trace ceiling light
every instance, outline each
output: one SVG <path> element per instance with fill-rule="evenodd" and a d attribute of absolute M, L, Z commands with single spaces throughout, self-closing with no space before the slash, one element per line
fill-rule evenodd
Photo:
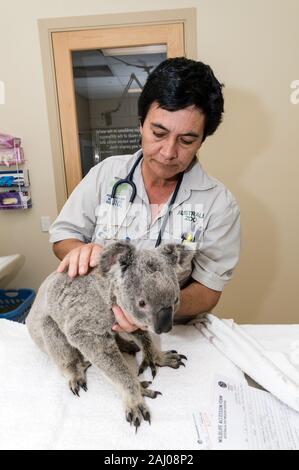
<path fill-rule="evenodd" d="M 102 52 L 104 56 L 113 56 L 128 55 L 147 54 L 151 54 L 166 53 L 167 51 L 166 45 L 159 45 L 140 46 L 112 48 L 101 49 Z"/>
<path fill-rule="evenodd" d="M 141 93 L 142 90 L 139 88 L 130 88 L 129 90 L 128 88 L 128 93 L 132 94 Z"/>

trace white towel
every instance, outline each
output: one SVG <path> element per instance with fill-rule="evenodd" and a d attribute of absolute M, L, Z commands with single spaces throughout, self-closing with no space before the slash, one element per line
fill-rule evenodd
<path fill-rule="evenodd" d="M 298 332 L 289 339 L 285 333 L 290 330 L 290 325 L 276 325 L 280 330 L 280 335 L 286 343 L 283 351 L 278 351 L 278 345 L 273 349 L 273 340 L 270 348 L 265 347 L 245 331 L 244 327 L 238 325 L 232 320 L 221 320 L 211 314 L 206 314 L 202 319 L 198 320 L 197 325 L 204 336 L 224 355 L 256 382 L 283 402 L 297 411 L 299 411 L 299 325 L 293 325 L 293 331 Z M 281 342 L 281 338 L 276 339 Z"/>
<path fill-rule="evenodd" d="M 135 429 L 126 422 L 120 396 L 111 383 L 94 367 L 88 368 L 88 392 L 81 391 L 80 398 L 75 397 L 69 390 L 66 382 L 49 358 L 34 345 L 24 325 L 0 319 L 0 449 L 103 449 L 107 450 L 124 449 L 197 449 L 197 436 L 192 413 L 209 407 L 215 375 L 223 375 L 239 381 L 245 380 L 242 371 L 224 356 L 233 356 L 233 360 L 237 365 L 240 361 L 235 352 L 231 354 L 231 346 L 240 340 L 237 325 L 232 329 L 233 321 L 218 321 L 225 326 L 218 328 L 222 335 L 220 339 L 209 341 L 210 336 L 216 337 L 215 332 L 210 331 L 211 324 L 203 326 L 202 332 L 204 336 L 198 332 L 199 324 L 174 327 L 170 333 L 155 338 L 162 346 L 163 350 L 175 349 L 189 357 L 185 367 L 181 367 L 177 370 L 161 367 L 150 388 L 164 393 L 153 400 L 145 398 L 151 410 L 152 424 L 143 421 L 136 435 Z M 242 325 L 242 333 L 252 333 L 269 353 L 286 352 L 299 336 L 299 326 L 273 325 Z M 145 373 L 142 380 L 149 379 L 149 373 Z M 264 386 L 269 389 L 262 380 L 256 380 Z M 249 373 L 255 380 L 260 378 Z M 130 356 L 130 364 L 135 363 Z"/>
<path fill-rule="evenodd" d="M 137 432 L 126 420 L 120 396 L 117 391 L 98 369 L 91 367 L 87 370 L 88 384 L 88 392 L 80 391 L 80 398 L 75 397 L 68 388 L 66 379 L 62 377 L 49 358 L 34 345 L 25 326 L 5 320 L 0 320 L 0 449 L 197 449 L 197 437 L 193 419 L 193 412 L 210 400 L 210 389 L 216 367 L 239 380 L 242 373 L 205 340 L 193 326 L 177 326 L 169 333 L 156 338 L 161 341 L 163 350 L 175 349 L 187 356 L 186 366 L 176 370 L 165 367 L 160 369 L 150 388 L 163 393 L 154 400 L 144 398 L 151 411 L 152 424 L 143 421 Z M 149 375 L 145 374 L 143 379 L 149 379 Z"/>

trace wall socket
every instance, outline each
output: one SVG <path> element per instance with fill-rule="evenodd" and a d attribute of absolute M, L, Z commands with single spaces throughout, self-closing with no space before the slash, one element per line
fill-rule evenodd
<path fill-rule="evenodd" d="M 42 232 L 49 232 L 49 229 L 51 225 L 50 217 L 48 216 L 41 216 L 40 222 L 41 224 L 41 228 Z"/>

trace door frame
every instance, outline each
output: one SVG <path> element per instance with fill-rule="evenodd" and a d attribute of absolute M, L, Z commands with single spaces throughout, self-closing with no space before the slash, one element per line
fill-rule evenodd
<path fill-rule="evenodd" d="M 197 39 L 196 22 L 197 8 L 182 9 L 166 10 L 127 13 L 72 17 L 39 19 L 38 22 L 44 78 L 52 154 L 56 197 L 57 211 L 59 212 L 68 197 L 62 140 L 60 117 L 59 113 L 58 94 L 56 83 L 54 59 L 52 41 L 52 33 L 58 32 L 75 31 L 115 27 L 128 26 L 153 25 L 183 23 L 184 37 L 185 55 L 189 58 L 197 60 Z"/>

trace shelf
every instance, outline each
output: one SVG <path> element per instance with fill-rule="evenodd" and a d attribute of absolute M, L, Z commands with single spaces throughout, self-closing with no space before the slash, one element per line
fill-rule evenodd
<path fill-rule="evenodd" d="M 4 166 L 8 167 L 13 166 L 17 166 L 21 165 L 25 163 L 23 148 L 21 147 L 15 147 L 17 148 L 8 149 L 0 148 L 0 166 Z"/>
<path fill-rule="evenodd" d="M 8 190 L 14 188 L 16 188 L 25 189 L 30 187 L 30 184 L 19 184 L 21 185 L 15 184 L 17 185 L 5 186 L 1 186 L 0 184 L 0 189 L 4 189 Z"/>
<path fill-rule="evenodd" d="M 32 207 L 31 195 L 30 195 L 29 191 L 3 191 L 5 192 L 0 192 L 0 210 L 19 209 L 27 209 Z"/>
<path fill-rule="evenodd" d="M 21 139 L 5 134 L 0 134 L 0 210 L 4 210 L 27 209 L 32 207 L 29 173 L 28 169 L 24 168 L 21 169 L 20 166 L 25 164 L 27 160 L 25 161 L 23 149 L 21 145 Z"/>
<path fill-rule="evenodd" d="M 28 170 L 22 170 L 18 169 L 16 170 L 6 170 L 4 171 L 0 170 L 0 188 L 5 190 L 9 192 L 10 189 L 16 188 L 20 190 L 24 188 L 24 189 L 29 187 L 30 185 L 29 174 Z"/>
<path fill-rule="evenodd" d="M 5 163 L 0 161 L 0 167 L 4 167 L 17 166 L 25 164 L 26 160 L 20 160 L 22 161 L 17 161 L 9 162 Z"/>
<path fill-rule="evenodd" d="M 0 203 L 0 210 L 17 210 L 21 209 L 22 210 L 26 210 L 32 208 L 32 203 L 30 200 L 25 206 L 23 205 L 17 205 L 11 206 L 1 205 Z"/>

